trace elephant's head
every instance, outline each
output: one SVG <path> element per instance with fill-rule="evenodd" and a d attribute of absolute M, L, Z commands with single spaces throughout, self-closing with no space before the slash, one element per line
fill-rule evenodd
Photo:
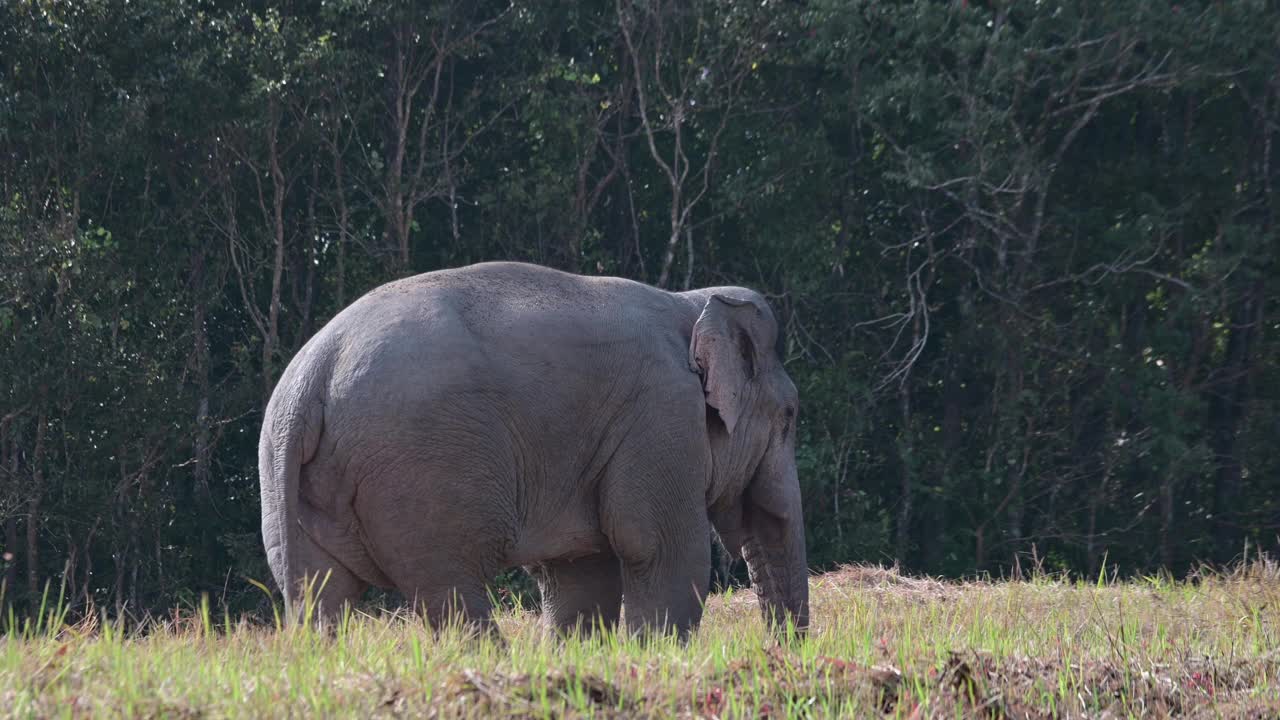
<path fill-rule="evenodd" d="M 714 465 L 708 499 L 712 522 L 729 550 L 745 558 L 766 622 L 777 629 L 789 622 L 801 632 L 808 627 L 808 575 L 801 501 L 794 449 L 799 396 L 774 347 L 779 334 L 776 320 L 763 299 L 750 291 L 726 288 L 712 291 L 693 329 L 690 347 L 690 365 L 701 377 L 708 408 L 707 420 Z"/>

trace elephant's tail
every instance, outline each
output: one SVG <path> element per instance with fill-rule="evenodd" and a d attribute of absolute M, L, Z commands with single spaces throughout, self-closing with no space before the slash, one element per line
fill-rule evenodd
<path fill-rule="evenodd" d="M 292 621 L 297 608 L 301 568 L 298 564 L 297 556 L 302 531 L 299 521 L 299 482 L 302 466 L 315 456 L 323 425 L 323 392 L 314 372 L 299 371 L 291 364 L 273 392 L 264 415 L 259 447 L 259 461 L 262 531 L 269 566 L 285 600 L 286 618 Z"/>

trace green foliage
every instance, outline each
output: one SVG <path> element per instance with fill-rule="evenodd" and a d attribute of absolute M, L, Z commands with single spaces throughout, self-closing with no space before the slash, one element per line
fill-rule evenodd
<path fill-rule="evenodd" d="M 952 575 L 1013 572 L 1035 560 L 1096 576 L 1105 558 L 1127 574 L 1229 561 L 1248 547 L 1274 547 L 1280 514 L 1278 298 L 1280 182 L 1280 14 L 1267 1 L 1162 3 L 862 1 L 530 4 L 347 0 L 274 6 L 157 0 L 0 3 L 0 412 L 0 510 L 9 598 L 35 606 L 46 581 L 62 579 L 73 604 L 143 610 L 208 595 L 237 607 L 262 607 L 262 595 L 241 578 L 268 576 L 258 544 L 256 441 L 260 411 L 274 378 L 312 333 L 359 294 L 396 276 L 489 259 L 515 259 L 669 285 L 749 284 L 769 294 L 786 326 L 786 361 L 803 397 L 798 450 L 812 563 L 891 559 L 909 568 Z"/>

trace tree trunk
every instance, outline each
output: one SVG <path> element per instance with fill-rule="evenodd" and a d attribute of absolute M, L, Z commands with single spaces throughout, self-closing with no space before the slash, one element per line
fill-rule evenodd
<path fill-rule="evenodd" d="M 345 305 L 345 250 L 349 233 L 350 223 L 349 211 L 345 196 L 344 168 L 341 150 L 336 139 L 332 145 L 335 198 L 338 212 L 337 265 L 336 294 L 337 308 L 342 309 Z"/>
<path fill-rule="evenodd" d="M 17 520 L 15 517 L 8 517 L 5 522 L 5 555 L 4 592 L 5 606 L 11 606 L 19 577 L 16 554 L 12 552 L 19 546 L 19 536 Z"/>
<path fill-rule="evenodd" d="M 17 517 L 11 514 L 5 520 L 4 555 L 1 559 L 5 565 L 3 594 L 6 606 L 12 605 L 19 577 L 17 558 L 17 550 L 20 544 Z M 0 460 L 11 481 L 15 478 L 18 468 L 18 440 L 11 430 L 13 426 L 11 417 L 6 417 L 2 427 L 0 427 Z"/>
<path fill-rule="evenodd" d="M 898 445 L 900 457 L 900 501 L 897 521 L 895 547 L 895 558 L 900 567 L 906 568 L 910 548 L 910 528 L 912 520 L 914 481 L 914 461 L 911 437 L 911 411 L 909 391 L 905 378 L 899 387 L 899 404 L 901 427 Z"/>
<path fill-rule="evenodd" d="M 28 592 L 37 597 L 40 591 L 39 544 L 41 502 L 44 485 L 44 467 L 46 424 L 46 411 L 42 408 L 38 413 L 35 441 L 32 457 L 32 482 L 29 492 L 27 508 L 26 537 L 26 559 Z"/>
<path fill-rule="evenodd" d="M 206 262 L 204 253 L 201 249 L 196 251 L 193 261 L 192 284 L 193 298 L 192 326 L 193 336 L 193 369 L 197 386 L 196 429 L 193 458 L 194 462 L 193 478 L 197 487 L 207 494 L 211 475 L 210 462 L 210 441 L 211 429 L 209 419 L 210 390 L 209 385 L 209 346 L 206 327 L 207 306 L 204 291 Z"/>
<path fill-rule="evenodd" d="M 1210 434 L 1216 469 L 1214 484 L 1214 534 L 1216 558 L 1220 562 L 1229 562 L 1242 549 L 1243 535 L 1237 521 L 1241 498 L 1242 465 L 1237 450 L 1237 436 L 1249 391 L 1251 345 L 1262 316 L 1262 284 L 1259 280 L 1249 290 L 1232 315 L 1232 322 L 1224 365 L 1222 370 L 1229 384 L 1225 387 L 1215 387 L 1210 393 Z"/>
<path fill-rule="evenodd" d="M 940 481 L 943 492 L 932 495 L 927 504 L 930 531 L 935 541 L 927 543 L 921 550 L 921 564 L 926 572 L 940 572 L 947 548 L 943 541 L 948 530 L 949 520 L 955 501 L 955 464 L 959 462 L 963 436 L 962 422 L 964 395 L 962 391 L 959 369 L 953 360 L 949 365 L 945 380 L 941 429 L 943 456 Z"/>
<path fill-rule="evenodd" d="M 1032 435 L 1031 429 L 1028 425 L 1022 439 L 1022 462 L 1014 469 L 1005 463 L 1004 471 L 1014 471 L 1007 475 L 1009 482 L 1008 516 L 1006 525 L 1010 561 L 1016 565 L 1016 557 L 1022 546 L 1025 510 L 1024 484 Z M 1010 430 L 1010 450 L 1014 449 L 1022 413 L 1023 394 L 1026 379 L 1023 364 L 1023 343 L 1016 340 L 1022 337 L 1014 317 L 1005 312 L 1003 336 L 1007 345 L 1006 356 L 1006 366 L 1010 375 L 1010 391 L 1007 395 L 1011 407 Z"/>
<path fill-rule="evenodd" d="M 306 250 L 303 259 L 306 266 L 303 273 L 303 291 L 300 303 L 300 329 L 297 343 L 299 347 L 311 336 L 312 329 L 316 258 L 319 230 L 316 216 L 315 205 L 319 181 L 319 163 L 312 162 L 312 182 L 308 189 L 306 210 L 307 224 Z"/>
<path fill-rule="evenodd" d="M 271 124 L 268 136 L 268 149 L 273 191 L 271 219 L 274 244 L 271 293 L 267 321 L 267 332 L 263 340 L 262 356 L 263 398 L 264 407 L 270 397 L 274 382 L 273 366 L 278 340 L 281 293 L 285 255 L 285 227 L 283 218 L 286 189 L 286 181 L 281 167 L 278 135 L 280 122 L 279 111 L 273 102 L 272 112 L 275 116 Z"/>
<path fill-rule="evenodd" d="M 670 235 L 665 250 L 657 287 L 667 289 L 676 251 L 681 238 L 682 229 L 680 219 L 680 209 L 681 195 L 679 185 L 673 179 L 672 184 L 672 196 L 670 212 Z"/>
<path fill-rule="evenodd" d="M 192 332 L 191 365 L 196 391 L 192 461 L 193 465 L 191 483 L 180 483 L 178 497 L 191 511 L 203 516 L 213 510 L 212 481 L 212 440 L 213 424 L 211 420 L 210 351 L 207 328 L 208 308 L 206 290 L 206 267 L 207 261 L 203 247 L 198 247 L 193 256 L 192 279 Z M 197 536 L 192 538 L 194 544 L 200 548 L 205 557 L 216 557 L 217 530 L 201 522 L 197 527 Z M 85 548 L 86 563 L 91 567 L 92 557 L 89 545 L 92 532 Z"/>
<path fill-rule="evenodd" d="M 1175 470 L 1173 466 L 1166 470 L 1163 476 L 1160 488 L 1160 558 L 1161 566 L 1166 570 L 1172 571 L 1174 562 L 1174 548 L 1173 544 L 1174 526 L 1174 482 Z"/>
<path fill-rule="evenodd" d="M 401 22 L 393 31 L 393 54 L 386 76 L 390 115 L 384 155 L 387 160 L 384 184 L 384 216 L 395 253 L 392 270 L 397 277 L 405 274 L 410 264 L 409 231 L 409 219 L 405 217 L 407 198 L 405 183 L 405 167 L 413 108 L 412 78 L 410 77 L 412 61 L 410 44 L 414 33 L 407 22 Z"/>

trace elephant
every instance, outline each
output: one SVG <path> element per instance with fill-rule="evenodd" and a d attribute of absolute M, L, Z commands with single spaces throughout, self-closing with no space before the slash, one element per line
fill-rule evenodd
<path fill-rule="evenodd" d="M 575 275 L 534 264 L 491 262 L 411 276 L 377 287 L 344 309 L 304 344 L 281 374 L 265 411 L 259 446 L 262 532 L 267 558 L 292 620 L 307 582 L 320 616 L 331 617 L 371 586 L 396 589 L 435 627 L 455 619 L 492 629 L 488 582 L 502 570 L 524 565 L 538 581 L 542 595 L 542 623 L 553 629 L 617 626 L 624 605 L 627 632 L 687 634 L 699 624 L 708 590 L 712 527 L 735 556 L 745 559 L 767 625 L 804 631 L 808 626 L 808 567 L 795 451 L 798 393 L 775 346 L 780 329 L 764 296 L 744 287 L 716 287 L 674 293 L 622 278 Z"/>

